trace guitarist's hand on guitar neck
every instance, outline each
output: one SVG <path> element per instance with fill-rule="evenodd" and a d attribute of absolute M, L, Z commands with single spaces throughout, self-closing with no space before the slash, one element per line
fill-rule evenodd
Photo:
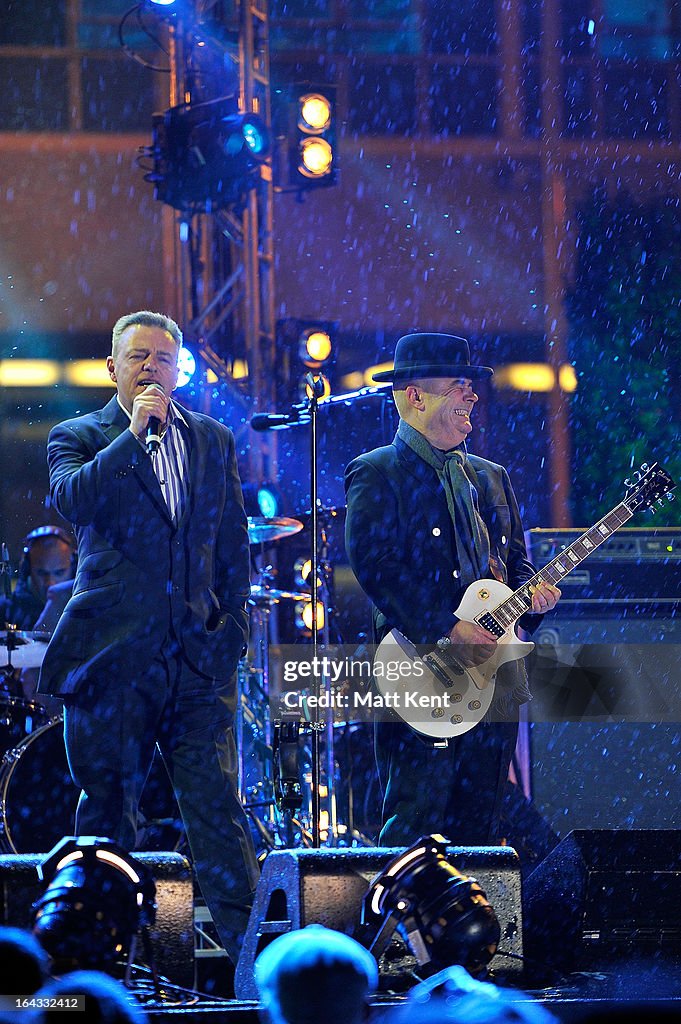
<path fill-rule="evenodd" d="M 557 603 L 561 596 L 561 591 L 556 587 L 546 582 L 540 582 L 537 587 L 531 587 L 532 597 L 532 612 L 542 614 L 553 609 Z"/>
<path fill-rule="evenodd" d="M 496 637 L 475 623 L 459 620 L 449 633 L 449 638 L 452 644 L 458 645 L 456 652 L 457 659 L 462 663 L 468 666 L 481 664 L 487 660 L 494 654 L 496 647 Z"/>

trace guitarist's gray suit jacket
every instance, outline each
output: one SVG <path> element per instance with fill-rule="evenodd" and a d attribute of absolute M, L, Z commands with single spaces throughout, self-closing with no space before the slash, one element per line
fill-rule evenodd
<path fill-rule="evenodd" d="M 346 546 L 350 564 L 361 586 L 374 605 L 374 629 L 378 640 L 395 627 L 415 644 L 433 644 L 452 629 L 457 620 L 454 614 L 464 591 L 459 581 L 455 540 L 446 497 L 436 472 L 396 435 L 393 443 L 362 455 L 351 462 L 346 471 L 347 516 L 346 521 Z M 502 466 L 470 454 L 465 469 L 478 494 L 479 509 L 489 531 L 490 551 L 495 560 L 498 575 L 515 590 L 536 571 L 528 559 L 518 506 L 507 471 Z M 519 623 L 530 632 L 541 620 L 541 616 L 525 615 Z"/>

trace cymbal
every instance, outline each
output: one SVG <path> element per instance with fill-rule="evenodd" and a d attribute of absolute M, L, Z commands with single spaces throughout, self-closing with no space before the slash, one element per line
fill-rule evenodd
<path fill-rule="evenodd" d="M 255 603 L 274 603 L 281 600 L 311 601 L 311 596 L 309 592 L 292 592 L 273 588 L 269 588 L 258 585 L 251 585 L 251 591 L 250 600 Z"/>
<path fill-rule="evenodd" d="M 303 523 L 296 519 L 284 517 L 248 517 L 248 528 L 249 542 L 253 544 L 277 540 L 287 536 L 296 534 L 303 529 Z"/>
<path fill-rule="evenodd" d="M 5 663 L 0 668 L 10 665 L 14 668 L 39 668 L 42 664 L 51 634 L 45 632 L 31 631 L 0 631 L 0 659 Z"/>

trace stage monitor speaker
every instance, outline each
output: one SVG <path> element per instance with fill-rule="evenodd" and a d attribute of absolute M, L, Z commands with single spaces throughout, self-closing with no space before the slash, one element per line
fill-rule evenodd
<path fill-rule="evenodd" d="M 238 999 L 258 999 L 254 976 L 254 963 L 260 952 L 278 935 L 316 923 L 355 937 L 359 930 L 362 901 L 372 879 L 405 848 L 358 848 L 338 850 L 329 848 L 273 851 L 265 860 L 235 977 L 235 992 Z M 495 911 L 501 927 L 500 948 L 514 957 L 494 956 L 491 968 L 517 975 L 521 968 L 522 946 L 521 886 L 518 857 L 510 847 L 448 847 L 449 860 L 461 872 L 476 878 Z"/>
<path fill-rule="evenodd" d="M 669 823 L 669 806 L 681 804 L 681 774 L 676 769 L 681 751 L 681 698 L 678 686 L 681 657 L 681 617 L 670 604 L 643 608 L 594 601 L 581 616 L 564 608 L 562 602 L 546 617 L 532 638 L 538 646 L 528 659 L 534 701 L 530 704 L 531 790 L 534 806 L 558 835 L 564 836 L 573 829 L 616 828 L 666 828 Z"/>
<path fill-rule="evenodd" d="M 133 858 L 143 864 L 155 879 L 157 910 L 155 927 L 150 931 L 157 972 L 177 985 L 189 988 L 194 987 L 194 953 L 193 886 L 191 869 L 187 860 L 178 853 L 151 852 L 132 854 Z M 2 924 L 25 929 L 32 928 L 32 905 L 45 890 L 45 884 L 38 878 L 37 867 L 45 859 L 45 855 L 22 854 L 18 855 L 0 855 L 0 890 L 2 897 Z"/>
<path fill-rule="evenodd" d="M 594 969 L 614 960 L 652 953 L 681 958 L 681 832 L 669 830 L 576 830 L 567 835 L 526 881 L 524 889 L 524 947 L 529 962 L 563 970 Z"/>

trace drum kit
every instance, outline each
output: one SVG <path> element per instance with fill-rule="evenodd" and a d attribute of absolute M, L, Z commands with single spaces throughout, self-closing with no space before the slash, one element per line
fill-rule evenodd
<path fill-rule="evenodd" d="M 25 697 L 19 685 L 19 673 L 40 669 L 51 634 L 39 631 L 23 631 L 8 627 L 0 636 L 0 853 L 18 854 L 50 850 L 63 835 L 71 833 L 78 795 L 69 773 L 64 744 L 62 715 L 52 713 L 38 700 Z M 310 756 L 303 739 L 298 745 L 298 771 L 301 799 L 297 808 L 282 806 L 279 789 L 280 777 L 278 723 L 271 720 L 269 707 L 272 623 L 274 610 L 283 602 L 309 602 L 310 592 L 279 589 L 271 585 L 273 578 L 270 565 L 258 569 L 249 600 L 251 635 L 248 651 L 238 668 L 238 697 L 235 727 L 239 757 L 239 790 L 258 847 L 263 853 L 280 846 L 309 845 L 309 788 L 306 784 L 305 758 Z M 182 849 L 184 841 L 180 815 L 162 759 L 157 752 L 140 806 L 140 849 L 165 850 Z M 248 517 L 249 543 L 263 554 L 267 546 L 303 530 L 303 521 L 282 517 Z M 343 846 L 352 839 L 352 829 L 337 825 L 335 813 L 329 813 L 328 843 Z M 334 764 L 332 749 L 326 764 Z M 331 795 L 332 779 L 327 779 L 327 789 Z M 333 746 L 333 734 L 327 739 Z"/>

